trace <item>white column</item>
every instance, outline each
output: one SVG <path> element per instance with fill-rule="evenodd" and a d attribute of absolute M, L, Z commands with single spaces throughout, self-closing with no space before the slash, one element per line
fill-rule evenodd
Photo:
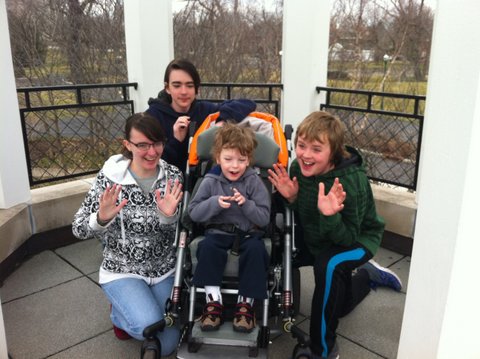
<path fill-rule="evenodd" d="M 0 209 L 9 208 L 21 203 L 30 201 L 31 197 L 22 136 L 18 102 L 16 94 L 16 87 L 12 60 L 5 0 L 0 0 L 0 70 L 2 74 L 2 82 L 0 88 L 0 107 L 2 110 L 0 116 Z M 8 354 L 3 316 L 0 300 L 0 358 L 7 358 Z"/>
<path fill-rule="evenodd" d="M 292 124 L 294 128 L 311 112 L 319 109 L 320 97 L 315 90 L 316 86 L 326 86 L 327 81 L 328 51 L 330 16 L 332 5 L 332 0 L 284 0 L 283 17 L 282 75 L 282 82 L 284 87 L 281 119 L 283 124 Z"/>
<path fill-rule="evenodd" d="M 0 0 L 0 49 L 1 53 L 0 58 L 1 83 L 0 90 L 0 106 L 1 110 L 0 115 L 0 208 L 9 208 L 21 203 L 28 202 L 31 198 L 22 132 L 19 111 L 19 107 L 16 92 L 16 88 L 11 51 L 5 0 Z"/>
<path fill-rule="evenodd" d="M 147 102 L 150 97 L 156 97 L 158 93 L 164 87 L 163 79 L 166 66 L 174 57 L 173 42 L 173 25 L 172 0 L 124 0 L 124 7 L 128 78 L 130 82 L 138 82 L 138 89 L 130 91 L 131 97 L 134 101 L 135 111 L 140 112 L 147 109 Z"/>
<path fill-rule="evenodd" d="M 479 185 L 480 169 L 480 45 L 478 38 L 480 31 L 480 2 L 476 0 L 437 0 L 428 87 L 418 193 L 418 210 L 407 296 L 398 354 L 398 359 L 425 358 L 449 359 L 454 358 L 471 359 L 480 357 L 479 335 L 480 315 L 480 288 L 477 275 L 480 251 L 479 211 L 480 197 Z"/>

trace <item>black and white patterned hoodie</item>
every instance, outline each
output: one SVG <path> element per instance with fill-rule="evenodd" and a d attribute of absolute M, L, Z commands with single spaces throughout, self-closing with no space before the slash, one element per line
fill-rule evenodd
<path fill-rule="evenodd" d="M 142 278 L 152 285 L 175 272 L 175 249 L 173 245 L 175 238 L 176 223 L 179 216 L 179 209 L 172 217 L 167 217 L 158 210 L 155 195 L 157 189 L 164 193 L 167 181 L 178 179 L 181 183 L 184 179 L 178 168 L 167 163 L 163 160 L 159 160 L 159 172 L 157 178 L 148 194 L 144 193 L 128 170 L 131 160 L 121 155 L 114 155 L 108 159 L 97 175 L 81 206 L 75 215 L 72 225 L 73 234 L 79 239 L 98 238 L 104 243 L 103 258 L 99 274 L 99 280 L 100 284 L 121 278 Z M 97 213 L 99 209 L 99 196 L 105 191 L 106 187 L 115 184 L 121 184 L 122 188 L 117 204 L 126 197 L 128 201 L 117 216 L 106 225 L 102 227 L 97 221 Z"/>

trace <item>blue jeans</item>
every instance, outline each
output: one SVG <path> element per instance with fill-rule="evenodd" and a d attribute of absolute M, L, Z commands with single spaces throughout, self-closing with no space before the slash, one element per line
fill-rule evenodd
<path fill-rule="evenodd" d="M 267 285 L 269 257 L 260 234 L 253 234 L 247 237 L 242 237 L 240 241 L 239 270 L 239 295 L 257 299 L 267 299 Z M 236 238 L 235 235 L 216 233 L 207 233 L 204 240 L 199 243 L 196 255 L 198 262 L 194 275 L 193 281 L 195 285 L 200 287 L 209 286 L 221 286 L 224 271 L 228 255 L 228 249 L 232 248 L 233 243 Z"/>
<path fill-rule="evenodd" d="M 117 327 L 122 329 L 135 339 L 140 340 L 144 340 L 143 333 L 144 328 L 164 318 L 165 312 L 165 304 L 168 298 L 170 298 L 174 277 L 172 276 L 155 285 L 149 286 L 144 280 L 131 278 L 119 279 L 103 284 L 102 287 L 108 299 L 112 305 L 111 318 L 113 324 Z M 161 356 L 167 356 L 174 352 L 179 341 L 180 332 L 178 327 L 167 327 L 156 335 L 161 343 Z"/>

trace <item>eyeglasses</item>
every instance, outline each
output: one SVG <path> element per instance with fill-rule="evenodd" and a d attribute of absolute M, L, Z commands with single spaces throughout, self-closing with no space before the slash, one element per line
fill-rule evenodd
<path fill-rule="evenodd" d="M 143 142 L 139 143 L 135 143 L 130 141 L 127 142 L 129 142 L 136 147 L 141 151 L 147 151 L 152 147 L 156 148 L 154 149 L 156 150 L 160 150 L 164 148 L 165 142 L 161 141 L 152 143 L 147 143 Z"/>

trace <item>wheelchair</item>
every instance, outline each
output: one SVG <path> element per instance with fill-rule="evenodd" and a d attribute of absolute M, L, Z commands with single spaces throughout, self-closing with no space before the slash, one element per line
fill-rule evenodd
<path fill-rule="evenodd" d="M 256 120 L 266 121 L 272 128 L 268 135 L 256 132 L 257 146 L 254 156 L 253 166 L 271 194 L 271 208 L 270 223 L 266 229 L 263 239 L 270 258 L 267 283 L 268 299 L 256 301 L 254 307 L 258 323 L 251 333 L 238 333 L 232 329 L 233 313 L 227 308 L 233 308 L 238 296 L 238 256 L 229 252 L 221 287 L 221 291 L 225 307 L 225 323 L 216 331 L 203 332 L 200 328 L 200 322 L 195 319 L 201 315 L 204 299 L 204 289 L 196 287 L 192 281 L 197 262 L 196 253 L 199 243 L 203 240 L 205 228 L 200 224 L 194 223 L 189 219 L 187 211 L 189 200 L 212 165 L 212 161 L 210 152 L 217 127 L 213 125 L 219 113 L 210 115 L 198 130 L 190 136 L 189 157 L 185 175 L 183 200 L 181 208 L 181 219 L 177 228 L 177 259 L 174 286 L 165 321 L 167 326 L 178 322 L 182 327 L 181 339 L 177 351 L 177 359 L 200 358 L 239 358 L 247 356 L 252 357 L 267 358 L 270 338 L 273 333 L 282 331 L 290 333 L 294 322 L 294 317 L 298 312 L 300 300 L 300 271 L 292 266 L 293 215 L 279 194 L 275 192 L 268 178 L 267 170 L 277 163 L 287 167 L 290 154 L 291 126 L 286 126 L 285 133 L 281 128 L 278 119 L 272 115 L 255 111 L 248 116 Z M 148 340 L 146 339 L 142 355 L 148 354 Z M 198 300 L 198 293 L 203 293 Z"/>

